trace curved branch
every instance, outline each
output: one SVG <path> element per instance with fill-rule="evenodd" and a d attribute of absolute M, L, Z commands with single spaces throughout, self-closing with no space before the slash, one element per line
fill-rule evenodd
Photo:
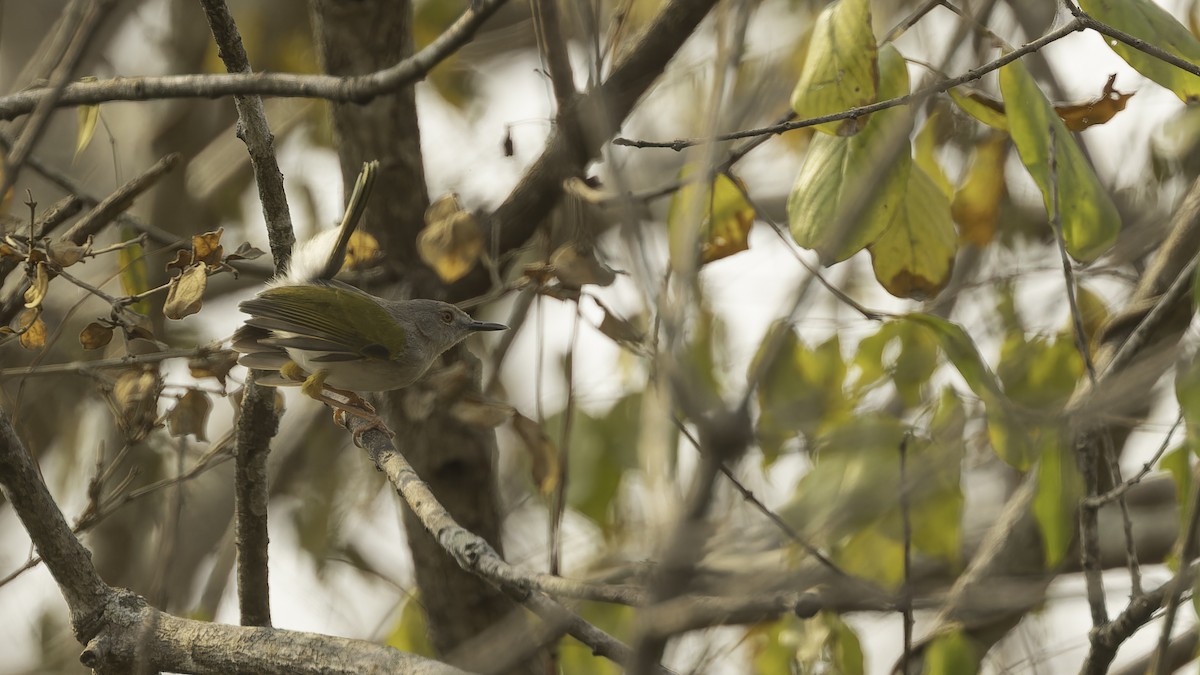
<path fill-rule="evenodd" d="M 78 82 L 65 86 L 56 102 L 57 107 L 99 104 L 115 101 L 141 101 L 177 98 L 214 98 L 233 95 L 250 95 L 313 98 L 344 102 L 365 103 L 378 96 L 401 89 L 424 78 L 428 72 L 468 42 L 483 24 L 506 0 L 477 0 L 445 32 L 419 52 L 389 68 L 365 75 L 348 78 L 323 75 L 307 75 L 271 73 L 118 78 L 95 82 Z M 0 119 L 13 119 L 32 112 L 41 100 L 54 93 L 50 88 L 38 88 L 0 97 Z"/>

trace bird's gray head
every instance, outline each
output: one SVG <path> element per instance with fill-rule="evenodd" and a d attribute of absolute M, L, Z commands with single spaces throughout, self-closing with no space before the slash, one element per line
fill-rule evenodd
<path fill-rule="evenodd" d="M 418 299 L 405 301 L 388 301 L 385 307 L 401 326 L 416 333 L 418 338 L 415 344 L 410 338 L 409 343 L 419 345 L 426 353 L 429 358 L 433 358 L 460 342 L 475 332 L 505 330 L 507 326 L 503 324 L 475 320 L 464 311 L 454 305 L 436 300 Z"/>

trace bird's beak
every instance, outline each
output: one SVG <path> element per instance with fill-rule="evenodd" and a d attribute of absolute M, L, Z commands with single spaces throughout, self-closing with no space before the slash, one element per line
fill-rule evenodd
<path fill-rule="evenodd" d="M 472 321 L 467 327 L 470 331 L 492 331 L 507 330 L 508 326 L 500 323 L 476 321 Z"/>

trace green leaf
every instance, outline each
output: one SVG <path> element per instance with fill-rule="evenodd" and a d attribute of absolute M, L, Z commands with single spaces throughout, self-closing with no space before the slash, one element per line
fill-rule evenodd
<path fill-rule="evenodd" d="M 140 295 L 149 289 L 149 278 L 144 251 L 141 243 L 134 243 L 118 249 L 119 277 L 123 292 L 128 296 Z M 152 307 L 148 299 L 142 299 L 129 306 L 132 310 L 145 316 L 150 314 Z M 120 237 L 125 241 L 130 241 L 139 234 L 130 226 L 122 225 L 120 229 Z"/>
<path fill-rule="evenodd" d="M 836 335 L 814 349 L 807 347 L 789 327 L 775 364 L 769 371 L 758 389 L 757 395 L 760 412 L 756 427 L 756 433 L 767 464 L 777 459 L 784 443 L 798 434 L 814 437 L 821 429 L 847 418 L 852 405 L 843 391 L 847 370 Z M 766 346 L 765 340 L 751 367 L 752 373 Z M 768 331 L 768 341 L 773 331 Z"/>
<path fill-rule="evenodd" d="M 1186 423 L 1189 438 L 1196 438 L 1200 433 L 1200 359 L 1194 355 L 1185 368 L 1177 370 L 1175 385 L 1176 396 Z"/>
<path fill-rule="evenodd" d="M 820 617 L 829 627 L 830 633 L 827 641 L 832 671 L 841 675 L 862 675 L 865 671 L 864 657 L 859 638 L 853 629 L 843 620 L 835 614 L 823 612 Z"/>
<path fill-rule="evenodd" d="M 954 121 L 950 119 L 948 107 L 944 104 L 936 106 L 929 115 L 914 139 L 914 163 L 928 175 L 947 198 L 953 195 L 954 188 L 937 159 L 936 155 L 942 139 L 948 134 L 947 128 L 952 127 Z"/>
<path fill-rule="evenodd" d="M 801 74 L 791 97 L 791 105 L 801 119 L 824 116 L 875 102 L 879 79 L 876 42 L 872 29 L 869 0 L 836 0 L 825 8 L 816 20 Z M 865 116 L 818 125 L 816 129 L 832 135 L 849 136 L 859 133 L 869 120 Z"/>
<path fill-rule="evenodd" d="M 1075 534 L 1077 522 L 1076 510 L 1083 491 L 1082 479 L 1077 468 L 1072 447 L 1065 434 L 1043 434 L 1043 445 L 1037 470 L 1038 481 L 1032 509 L 1042 535 L 1046 567 L 1052 569 L 1061 563 L 1069 550 Z"/>
<path fill-rule="evenodd" d="M 900 209 L 908 187 L 908 176 L 912 162 L 907 139 L 912 120 L 910 110 L 899 107 L 875 113 L 863 131 L 849 138 L 818 135 L 813 138 L 803 165 L 798 173 L 787 203 L 790 230 L 798 245 L 817 251 L 825 265 L 845 260 L 876 240 L 892 223 Z M 904 58 L 890 45 L 879 51 L 880 97 L 890 98 L 909 93 L 909 86 Z M 877 171 L 880 164 L 887 166 L 886 171 Z M 852 214 L 856 216 L 852 223 L 846 222 Z M 879 180 L 867 181 L 877 175 Z"/>
<path fill-rule="evenodd" d="M 1077 260 L 1090 263 L 1114 245 L 1120 226 L 1120 217 L 1108 194 L 1069 132 L 1022 63 L 1016 60 L 1001 69 L 999 78 L 1001 90 L 1007 105 L 1010 132 L 1022 161 L 1041 191 L 1048 215 L 1053 213 L 1057 191 L 1057 204 L 1066 250 Z M 1056 176 L 1052 179 L 1050 165 L 1051 133 L 1053 137 Z"/>
<path fill-rule="evenodd" d="M 568 465 L 567 502 L 570 507 L 592 520 L 609 533 L 619 524 L 613 521 L 616 514 L 615 504 L 623 479 L 628 472 L 637 468 L 638 433 L 643 399 L 640 392 L 628 395 L 617 401 L 604 415 L 593 415 L 581 410 L 575 412 L 571 432 L 570 455 Z M 548 419 L 544 426 L 556 441 L 559 437 L 563 422 L 560 414 Z"/>
<path fill-rule="evenodd" d="M 566 637 L 559 642 L 559 672 L 568 673 L 594 673 L 598 675 L 618 675 L 624 671 L 610 660 L 596 655 L 593 650 L 572 637 Z M 635 608 L 610 603 L 584 602 L 579 605 L 578 612 L 581 617 L 591 624 L 622 641 L 628 643 L 632 630 L 635 614 Z"/>
<path fill-rule="evenodd" d="M 1081 8 L 1096 19 L 1191 63 L 1200 66 L 1200 43 L 1192 33 L 1169 13 L 1152 0 L 1079 0 Z M 1183 101 L 1189 103 L 1200 101 L 1200 77 L 1165 62 L 1116 40 L 1105 37 L 1109 46 L 1138 72 L 1175 93 Z"/>
<path fill-rule="evenodd" d="M 958 237 L 951 218 L 949 198 L 921 167 L 914 167 L 909 171 L 907 191 L 902 205 L 891 225 L 869 247 L 876 278 L 888 292 L 897 297 L 924 300 L 935 296 L 949 283 L 957 249 Z"/>
<path fill-rule="evenodd" d="M 938 636 L 931 641 L 925 651 L 925 666 L 924 675 L 971 675 L 978 672 L 982 656 L 981 651 L 968 636 L 963 635 L 961 631 L 955 630 Z"/>
<path fill-rule="evenodd" d="M 973 392 L 987 403 L 1003 399 L 1004 395 L 995 375 L 984 361 L 974 342 L 961 327 L 945 319 L 927 314 L 913 313 L 906 315 L 906 319 L 931 330 L 947 357 L 959 372 Z"/>

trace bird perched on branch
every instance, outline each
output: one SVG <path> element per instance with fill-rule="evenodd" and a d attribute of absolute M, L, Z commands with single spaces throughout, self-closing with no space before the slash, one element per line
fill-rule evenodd
<path fill-rule="evenodd" d="M 299 386 L 304 394 L 334 407 L 341 421 L 343 413 L 354 414 L 382 427 L 373 407 L 354 392 L 377 392 L 403 388 L 417 381 L 442 353 L 476 332 L 507 329 L 503 324 L 477 321 L 453 304 L 428 299 L 388 300 L 332 279 L 342 266 L 349 241 L 363 210 L 375 176 L 377 162 L 366 163 L 353 191 L 339 229 L 317 237 L 298 247 L 290 262 L 287 273 L 271 281 L 268 288 L 238 306 L 249 317 L 233 336 L 233 348 L 240 353 L 239 364 L 268 372 L 256 381 L 266 386 Z"/>

